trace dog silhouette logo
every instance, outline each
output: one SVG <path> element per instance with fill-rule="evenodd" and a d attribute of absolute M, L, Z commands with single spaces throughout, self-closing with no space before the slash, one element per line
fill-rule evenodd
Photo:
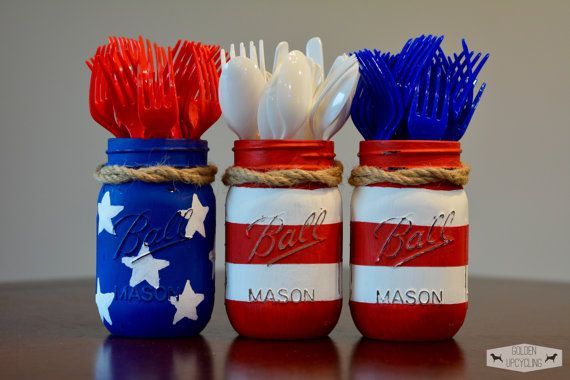
<path fill-rule="evenodd" d="M 555 353 L 551 355 L 547 355 L 546 358 L 545 363 L 549 361 L 550 359 L 553 362 L 555 362 L 555 360 L 558 355 L 559 354 Z"/>
<path fill-rule="evenodd" d="M 491 358 L 492 357 L 494 363 L 496 360 L 500 360 L 498 361 L 503 362 L 502 357 L 502 355 L 495 355 L 494 353 L 490 353 Z"/>

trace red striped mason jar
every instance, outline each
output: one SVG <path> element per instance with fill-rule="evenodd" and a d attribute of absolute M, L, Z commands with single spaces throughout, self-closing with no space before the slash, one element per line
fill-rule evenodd
<path fill-rule="evenodd" d="M 364 336 L 377 339 L 409 341 L 434 340 L 452 337 L 460 328 L 465 318 L 467 309 L 468 217 L 468 206 L 467 197 L 463 187 L 441 182 L 418 186 L 404 186 L 384 182 L 358 187 L 354 190 L 351 206 L 351 283 L 350 308 L 353 319 L 357 327 Z M 460 155 L 461 151 L 460 143 L 452 141 L 388 141 L 361 141 L 360 146 L 360 165 L 377 167 L 389 171 L 400 169 L 428 167 L 452 169 L 461 167 Z"/>
<path fill-rule="evenodd" d="M 251 183 L 230 187 L 226 203 L 226 309 L 231 324 L 238 333 L 244 336 L 272 339 L 301 339 L 328 335 L 337 323 L 342 305 L 341 282 L 342 260 L 342 217 L 341 196 L 337 187 L 329 187 L 316 183 L 292 187 L 269 187 Z M 274 140 L 237 140 L 234 145 L 235 166 L 261 171 L 292 169 L 318 170 L 334 166 L 334 144 L 328 141 Z"/>

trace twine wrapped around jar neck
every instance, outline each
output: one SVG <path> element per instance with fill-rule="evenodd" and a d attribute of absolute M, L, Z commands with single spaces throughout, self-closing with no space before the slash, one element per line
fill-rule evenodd
<path fill-rule="evenodd" d="M 254 170 L 238 166 L 234 166 L 227 168 L 222 178 L 222 182 L 227 186 L 233 186 L 247 184 L 254 184 L 272 187 L 290 187 L 314 183 L 322 184 L 328 187 L 337 187 L 342 181 L 343 167 L 341 161 L 334 161 L 334 166 L 322 169 L 315 170 L 295 169 L 284 169 L 264 171 Z"/>
<path fill-rule="evenodd" d="M 386 182 L 406 186 L 424 185 L 432 183 L 445 182 L 455 185 L 462 186 L 468 184 L 470 169 L 469 165 L 463 164 L 461 167 L 452 169 L 437 167 L 421 167 L 405 169 L 399 169 L 391 171 L 386 170 L 373 166 L 358 166 L 354 168 L 348 181 L 353 186 L 365 186 L 377 183 Z"/>
<path fill-rule="evenodd" d="M 215 165 L 200 166 L 189 168 L 178 168 L 164 165 L 136 168 L 126 166 L 114 165 L 103 165 L 97 167 L 94 174 L 94 178 L 98 181 L 107 184 L 120 184 L 135 181 L 154 183 L 169 182 L 179 182 L 201 186 L 209 184 L 213 182 L 218 169 Z"/>

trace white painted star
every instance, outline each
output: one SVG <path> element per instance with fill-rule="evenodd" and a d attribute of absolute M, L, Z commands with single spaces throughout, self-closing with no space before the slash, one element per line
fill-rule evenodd
<path fill-rule="evenodd" d="M 214 278 L 215 272 L 215 251 L 213 248 L 209 253 L 209 260 L 211 261 L 212 265 L 212 279 Z"/>
<path fill-rule="evenodd" d="M 157 290 L 159 286 L 160 277 L 158 272 L 162 269 L 166 268 L 170 264 L 168 260 L 155 259 L 150 252 L 148 246 L 145 242 L 141 247 L 141 248 L 137 256 L 122 257 L 122 263 L 133 270 L 131 276 L 129 284 L 132 288 L 143 281 L 146 281 Z"/>
<path fill-rule="evenodd" d="M 102 293 L 100 287 L 100 281 L 98 277 L 97 282 L 96 303 L 102 322 L 107 321 L 112 326 L 112 321 L 108 310 L 115 296 L 114 292 L 106 293 Z"/>
<path fill-rule="evenodd" d="M 171 296 L 169 299 L 170 303 L 177 309 L 173 319 L 173 325 L 175 324 L 184 318 L 188 318 L 192 320 L 198 320 L 197 310 L 197 306 L 204 300 L 204 294 L 199 294 L 194 292 L 192 288 L 189 280 L 187 280 L 183 291 L 180 295 L 176 296 Z"/>
<path fill-rule="evenodd" d="M 98 235 L 104 230 L 108 232 L 113 235 L 115 235 L 114 226 L 113 228 L 112 219 L 124 209 L 125 206 L 111 205 L 110 194 L 107 190 L 102 199 L 98 204 L 98 214 L 99 218 L 98 227 Z"/>
<path fill-rule="evenodd" d="M 204 221 L 208 212 L 209 207 L 204 207 L 201 203 L 197 195 L 195 193 L 193 196 L 191 208 L 184 210 L 179 210 L 178 212 L 180 215 L 188 220 L 185 231 L 185 237 L 189 239 L 193 237 L 195 232 L 197 232 L 204 237 L 206 237 L 206 234 L 204 225 Z"/>

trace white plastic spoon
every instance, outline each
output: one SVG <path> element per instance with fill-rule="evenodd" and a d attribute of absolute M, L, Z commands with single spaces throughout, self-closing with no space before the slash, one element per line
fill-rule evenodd
<path fill-rule="evenodd" d="M 311 69 L 308 61 L 304 54 L 298 51 L 294 51 L 287 54 L 283 54 L 287 45 L 279 45 L 276 52 L 275 70 L 269 82 L 264 90 L 260 101 L 258 113 L 259 134 L 261 139 L 292 139 L 306 121 L 312 104 L 313 92 L 313 86 Z"/>
<path fill-rule="evenodd" d="M 273 66 L 273 74 L 275 74 L 283 63 L 286 60 L 289 53 L 289 47 L 288 42 L 284 41 L 281 41 L 277 46 L 275 52 L 275 54 Z"/>
<path fill-rule="evenodd" d="M 307 60 L 308 60 L 311 68 L 314 92 L 315 92 L 324 81 L 324 64 L 322 42 L 319 37 L 313 37 L 307 42 L 305 51 Z M 313 133 L 308 120 L 307 120 L 291 138 L 297 140 L 311 140 L 314 138 Z"/>
<path fill-rule="evenodd" d="M 306 55 L 312 62 L 312 67 L 314 87 L 315 89 L 320 86 L 324 79 L 324 63 L 322 42 L 319 37 L 313 37 L 307 42 L 306 47 Z"/>
<path fill-rule="evenodd" d="M 272 108 L 273 112 L 273 118 L 279 120 L 272 125 L 274 138 L 281 139 L 291 139 L 296 133 L 306 122 L 311 109 L 314 94 L 314 90 L 311 67 L 309 62 L 305 55 L 299 51 L 293 51 L 288 54 L 287 58 L 281 65 L 276 75 L 274 104 Z"/>
<path fill-rule="evenodd" d="M 325 81 L 317 93 L 315 101 L 309 118 L 311 129 L 316 139 L 328 140 L 338 132 L 345 123 L 350 113 L 350 107 L 359 77 L 359 70 L 357 60 L 353 57 L 349 57 L 345 55 L 337 58 Z"/>

